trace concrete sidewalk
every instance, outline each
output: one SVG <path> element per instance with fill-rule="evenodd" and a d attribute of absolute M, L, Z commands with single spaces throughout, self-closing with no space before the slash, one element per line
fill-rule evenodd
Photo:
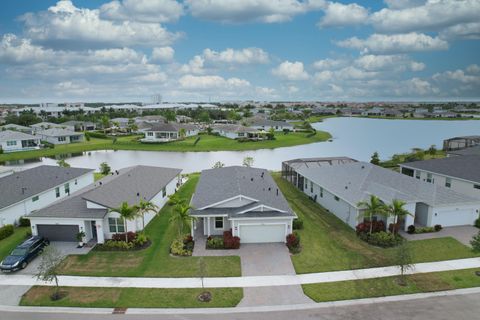
<path fill-rule="evenodd" d="M 353 280 L 387 277 L 394 276 L 399 274 L 399 268 L 395 266 L 386 267 L 352 270 L 294 275 L 251 276 L 237 277 L 213 277 L 204 279 L 204 286 L 210 288 L 237 287 L 245 288 L 256 287 L 264 287 L 285 286 Z M 200 278 L 152 278 L 130 277 L 90 277 L 68 276 L 59 276 L 59 282 L 61 286 L 85 287 L 116 287 L 125 288 L 129 287 L 142 288 L 202 288 L 202 283 Z M 451 260 L 416 264 L 412 270 L 409 270 L 408 274 L 435 272 L 475 268 L 480 268 L 480 258 Z M 0 275 L 0 285 L 14 285 L 19 286 L 23 285 L 27 286 L 36 285 L 54 285 L 51 283 L 47 283 L 39 281 L 31 276 L 9 274 L 11 275 Z"/>

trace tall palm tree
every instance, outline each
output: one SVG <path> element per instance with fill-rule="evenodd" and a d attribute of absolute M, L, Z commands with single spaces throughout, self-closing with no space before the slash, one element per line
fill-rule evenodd
<path fill-rule="evenodd" d="M 407 216 L 407 215 L 414 216 L 410 212 L 403 208 L 406 203 L 403 201 L 396 199 L 394 199 L 391 204 L 386 207 L 386 211 L 390 214 L 389 215 L 394 217 L 394 221 L 392 231 L 393 234 L 395 234 L 395 226 L 399 220 Z"/>
<path fill-rule="evenodd" d="M 362 215 L 367 216 L 370 222 L 370 234 L 372 233 L 373 225 L 372 221 L 374 215 L 385 215 L 385 206 L 381 200 L 377 196 L 373 195 L 371 195 L 369 201 L 361 201 L 356 205 L 362 209 L 363 209 Z"/>
<path fill-rule="evenodd" d="M 107 130 L 109 126 L 110 128 L 110 120 L 107 116 L 103 116 L 100 121 L 101 121 L 103 129 L 104 129 L 104 133 L 106 134 L 106 130 Z"/>
<path fill-rule="evenodd" d="M 186 134 L 186 130 L 185 128 L 181 128 L 179 131 L 179 135 L 181 139 L 185 138 Z"/>
<path fill-rule="evenodd" d="M 156 214 L 158 213 L 159 209 L 159 207 L 152 202 L 148 201 L 142 199 L 137 206 L 138 214 L 139 215 L 142 217 L 142 226 L 143 224 L 142 230 L 144 230 L 145 226 L 144 215 L 149 212 L 153 212 L 152 211 Z"/>
<path fill-rule="evenodd" d="M 125 236 L 125 241 L 128 242 L 128 237 L 127 232 L 128 234 L 127 225 L 127 221 L 130 221 L 134 219 L 138 216 L 138 207 L 134 205 L 135 206 L 131 206 L 126 202 L 122 202 L 122 204 L 117 208 L 113 208 L 108 211 L 111 212 L 115 212 L 119 213 L 121 217 L 122 217 L 124 222 Z"/>
<path fill-rule="evenodd" d="M 175 206 L 173 210 L 173 214 L 170 218 L 169 222 L 176 224 L 178 229 L 178 236 L 180 239 L 182 235 L 185 228 L 190 226 L 193 221 L 195 221 L 196 218 L 190 215 L 189 212 L 192 207 L 184 203 L 180 203 Z"/>

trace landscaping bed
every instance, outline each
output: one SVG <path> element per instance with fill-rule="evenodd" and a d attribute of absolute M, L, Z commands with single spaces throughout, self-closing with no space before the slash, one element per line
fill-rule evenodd
<path fill-rule="evenodd" d="M 206 245 L 206 249 L 239 249 L 240 247 L 240 238 L 236 236 L 234 237 L 233 237 L 231 229 L 230 231 L 224 231 L 223 236 L 210 236 L 207 238 Z"/>

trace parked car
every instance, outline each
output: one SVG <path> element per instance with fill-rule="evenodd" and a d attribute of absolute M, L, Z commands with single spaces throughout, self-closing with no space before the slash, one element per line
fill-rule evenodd
<path fill-rule="evenodd" d="M 46 245 L 50 244 L 48 240 L 42 237 L 34 236 L 25 241 L 21 244 L 16 247 L 4 260 L 0 262 L 0 270 L 3 272 L 11 272 L 26 268 L 29 262 L 39 255 L 43 250 Z"/>

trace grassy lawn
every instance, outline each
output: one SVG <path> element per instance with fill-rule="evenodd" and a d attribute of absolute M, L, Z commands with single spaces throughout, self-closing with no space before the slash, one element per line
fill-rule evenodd
<path fill-rule="evenodd" d="M 66 258 L 60 267 L 61 274 L 78 275 L 105 276 L 184 277 L 199 276 L 198 257 L 174 257 L 169 255 L 169 248 L 172 241 L 177 235 L 176 228 L 169 221 L 173 207 L 166 205 L 161 211 L 159 215 L 152 220 L 146 228 L 146 233 L 152 241 L 152 245 L 148 248 L 140 251 L 122 252 L 112 252 L 92 251 L 86 255 L 73 255 Z M 241 276 L 240 258 L 236 256 L 230 257 L 203 257 L 206 264 L 206 272 L 208 276 Z M 189 201 L 200 175 L 192 175 L 190 179 L 179 191 L 179 195 Z"/>
<path fill-rule="evenodd" d="M 391 265 L 394 249 L 384 249 L 372 246 L 358 239 L 354 231 L 339 219 L 314 202 L 288 182 L 275 173 L 274 178 L 293 209 L 304 222 L 304 229 L 299 231 L 303 248 L 301 253 L 293 256 L 292 259 L 296 272 L 300 274 L 307 273 L 365 268 Z M 465 258 L 478 256 L 469 248 L 451 237 L 434 239 L 413 241 L 408 242 L 415 262 L 423 262 Z"/>
<path fill-rule="evenodd" d="M 180 152 L 199 151 L 236 151 L 279 148 L 325 141 L 332 137 L 328 132 L 318 131 L 313 137 L 307 137 L 308 133 L 302 132 L 285 134 L 283 133 L 275 133 L 276 140 L 241 142 L 223 137 L 210 135 L 200 135 L 200 140 L 195 146 L 194 143 L 197 137 L 189 137 L 184 140 L 166 143 L 152 144 L 144 144 L 137 141 L 140 136 L 133 136 L 119 137 L 114 144 L 112 139 L 101 139 L 91 138 L 91 140 L 80 143 L 54 146 L 55 148 L 0 154 L 0 162 L 42 157 L 96 150 L 131 150 L 154 151 L 175 151 Z"/>
<path fill-rule="evenodd" d="M 234 307 L 239 303 L 243 296 L 243 290 L 240 288 L 220 288 L 208 289 L 212 294 L 212 300 L 207 303 L 197 301 L 197 296 L 205 290 L 199 289 L 155 289 L 133 288 L 103 288 L 81 287 L 61 287 L 61 292 L 68 294 L 59 301 L 51 301 L 50 297 L 53 292 L 54 288 L 43 286 L 33 286 L 21 299 L 20 305 L 25 306 L 44 306 L 67 307 L 90 307 L 94 308 L 111 307 L 129 308 L 127 307 L 146 308 L 190 308 L 213 307 Z"/>
<path fill-rule="evenodd" d="M 4 259 L 12 250 L 24 240 L 26 239 L 26 234 L 28 233 L 26 232 L 30 230 L 30 227 L 17 227 L 19 228 L 15 228 L 14 234 L 2 240 L 0 240 L 0 261 Z"/>
<path fill-rule="evenodd" d="M 407 276 L 407 286 L 402 286 L 398 285 L 398 277 L 389 277 L 373 279 L 345 281 L 326 283 L 302 285 L 305 294 L 317 302 L 367 298 L 416 293 L 449 290 L 474 287 L 480 286 L 480 277 L 476 276 L 474 272 L 480 269 L 465 269 L 463 270 L 418 274 Z"/>

